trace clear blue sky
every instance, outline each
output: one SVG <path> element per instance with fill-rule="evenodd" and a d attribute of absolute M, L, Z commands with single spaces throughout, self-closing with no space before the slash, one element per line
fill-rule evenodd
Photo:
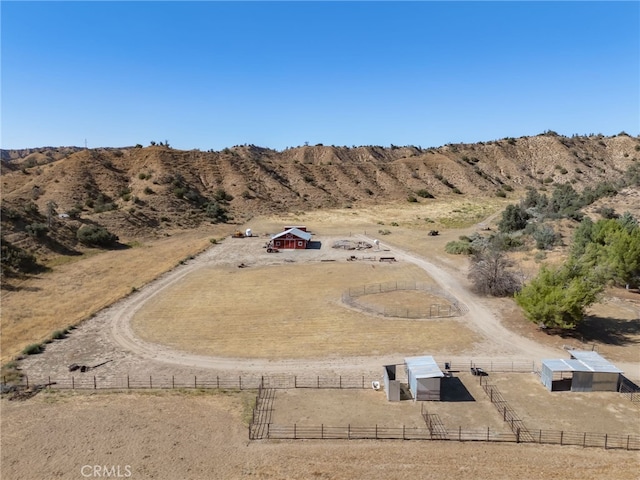
<path fill-rule="evenodd" d="M 633 136 L 640 133 L 640 2 L 78 2 L 41 2 L 1 1 L 1 148 L 73 145 L 95 147 L 116 147 L 168 140 L 173 148 L 213 150 L 246 143 L 279 149 L 305 144 L 438 146 L 451 142 L 475 142 L 537 134 L 550 129 L 564 135 L 598 133 L 612 136 L 624 130 Z"/>

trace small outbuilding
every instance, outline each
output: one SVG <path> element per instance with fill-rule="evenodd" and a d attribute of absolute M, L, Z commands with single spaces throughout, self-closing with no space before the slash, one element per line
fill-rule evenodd
<path fill-rule="evenodd" d="M 550 359 L 542 361 L 541 381 L 549 391 L 569 390 L 575 392 L 608 391 L 617 391 L 622 371 L 614 365 L 594 351 L 569 350 L 570 359 Z"/>
<path fill-rule="evenodd" d="M 419 357 L 413 357 L 405 358 L 409 389 L 413 395 L 414 401 L 440 401 L 441 397 L 441 380 L 445 375 L 440 369 L 435 360 L 432 356 L 421 356 Z"/>
<path fill-rule="evenodd" d="M 306 249 L 309 242 L 312 236 L 311 233 L 307 232 L 305 227 L 291 227 L 271 237 L 273 247 L 280 249 Z"/>

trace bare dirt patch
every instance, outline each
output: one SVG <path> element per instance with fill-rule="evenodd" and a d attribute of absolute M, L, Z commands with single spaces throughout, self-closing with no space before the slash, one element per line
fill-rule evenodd
<path fill-rule="evenodd" d="M 616 392 L 549 392 L 542 384 L 539 377 L 533 374 L 493 374 L 486 378 L 490 384 L 496 385 L 508 403 L 518 414 L 528 428 L 547 430 L 617 434 L 623 435 L 636 434 L 640 431 L 640 423 L 639 406 Z"/>

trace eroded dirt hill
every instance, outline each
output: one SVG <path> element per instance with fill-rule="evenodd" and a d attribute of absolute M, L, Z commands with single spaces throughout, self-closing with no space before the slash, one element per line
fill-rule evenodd
<path fill-rule="evenodd" d="M 307 146 L 278 151 L 250 145 L 238 146 L 221 151 L 177 150 L 165 146 L 89 149 L 74 147 L 28 149 L 2 152 L 2 222 L 3 260 L 8 247 L 36 253 L 49 252 L 73 254 L 79 246 L 75 233 L 82 224 L 98 224 L 126 240 L 142 236 L 160 235 L 167 231 L 195 227 L 203 222 L 243 222 L 253 215 L 279 211 L 295 211 L 376 204 L 398 201 L 428 202 L 430 198 L 459 195 L 519 197 L 523 189 L 571 182 L 576 190 L 605 181 L 617 181 L 640 157 L 640 138 L 622 134 L 610 138 L 601 135 L 566 137 L 547 132 L 537 136 L 505 139 L 475 144 L 451 144 L 437 148 L 363 146 L 359 147 Z"/>

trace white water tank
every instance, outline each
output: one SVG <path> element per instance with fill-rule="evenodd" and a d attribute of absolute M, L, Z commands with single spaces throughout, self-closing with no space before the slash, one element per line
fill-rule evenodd
<path fill-rule="evenodd" d="M 248 237 L 252 237 L 252 231 L 249 227 L 247 230 L 246 228 L 245 236 Z"/>

